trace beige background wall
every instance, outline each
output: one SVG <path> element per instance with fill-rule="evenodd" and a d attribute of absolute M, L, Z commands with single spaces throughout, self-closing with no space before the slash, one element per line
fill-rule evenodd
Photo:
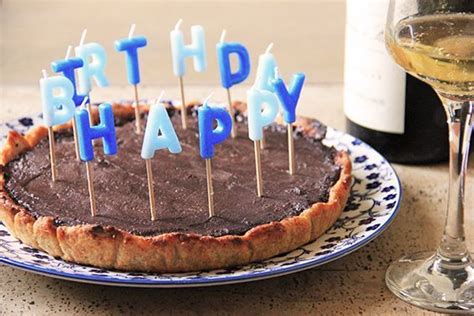
<path fill-rule="evenodd" d="M 1 6 L 0 26 L 1 30 L 1 65 L 2 83 L 8 85 L 37 84 L 42 67 L 48 69 L 51 61 L 64 57 L 68 44 L 77 45 L 83 28 L 88 28 L 87 40 L 102 43 L 108 52 L 109 63 L 106 72 L 113 85 L 126 84 L 124 53 L 114 52 L 113 41 L 127 36 L 131 22 L 137 24 L 136 34 L 146 35 L 149 45 L 140 51 L 142 82 L 147 85 L 174 84 L 177 80 L 172 74 L 169 37 L 169 32 L 180 17 L 184 19 L 183 28 L 189 42 L 189 27 L 194 24 L 202 24 L 206 31 L 209 69 L 204 73 L 198 75 L 191 70 L 189 61 L 186 83 L 213 85 L 219 83 L 215 47 L 223 27 L 227 29 L 227 40 L 245 43 L 252 57 L 252 73 L 248 83 L 253 81 L 257 58 L 270 42 L 275 42 L 274 52 L 283 75 L 287 77 L 295 71 L 305 71 L 309 83 L 342 83 L 344 23 L 345 7 L 344 0 L 282 1 L 174 1 L 168 0 L 146 1 L 133 1 L 49 0 L 45 1 L 25 0 L 0 0 Z"/>

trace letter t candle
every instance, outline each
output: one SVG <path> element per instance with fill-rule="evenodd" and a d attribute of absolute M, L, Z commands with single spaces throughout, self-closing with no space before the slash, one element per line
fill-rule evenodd
<path fill-rule="evenodd" d="M 115 41 L 115 47 L 117 51 L 126 51 L 127 78 L 129 83 L 134 86 L 135 102 L 135 116 L 136 132 L 137 134 L 141 133 L 140 114 L 138 91 L 138 85 L 140 82 L 140 76 L 139 69 L 138 56 L 137 49 L 147 45 L 147 41 L 145 37 L 139 36 L 132 37 L 135 29 L 136 24 L 132 24 L 128 36 L 128 38 Z"/>

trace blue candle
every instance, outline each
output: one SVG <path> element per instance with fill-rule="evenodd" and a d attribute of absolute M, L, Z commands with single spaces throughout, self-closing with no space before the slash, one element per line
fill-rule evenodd
<path fill-rule="evenodd" d="M 221 38 L 221 42 L 216 45 L 217 49 L 217 54 L 222 86 L 227 89 L 231 88 L 234 85 L 242 82 L 246 80 L 249 75 L 250 71 L 250 59 L 249 54 L 245 46 L 239 43 L 235 42 L 224 42 L 223 39 L 225 32 L 223 32 L 223 36 Z M 232 71 L 230 61 L 230 55 L 233 54 L 237 57 L 238 63 L 238 69 L 234 74 Z"/>
<path fill-rule="evenodd" d="M 149 159 L 153 158 L 155 151 L 166 148 L 172 153 L 176 154 L 181 152 L 182 149 L 174 128 L 165 107 L 159 101 L 153 105 L 152 105 L 149 113 L 143 142 L 141 152 L 141 157 L 144 159 Z"/>
<path fill-rule="evenodd" d="M 109 84 L 105 74 L 105 68 L 107 61 L 106 53 L 104 47 L 97 43 L 90 43 L 84 44 L 86 30 L 84 30 L 79 46 L 75 47 L 76 56 L 83 60 L 83 67 L 78 69 L 78 82 L 79 80 L 78 92 L 83 95 L 88 95 L 91 90 L 91 79 L 94 78 L 96 83 L 99 87 L 107 87 Z"/>
<path fill-rule="evenodd" d="M 132 26 L 130 33 L 128 38 L 115 41 L 115 49 L 120 52 L 124 50 L 126 54 L 126 58 L 127 78 L 129 83 L 133 85 L 140 83 L 140 78 L 138 58 L 138 54 L 137 52 L 138 48 L 145 47 L 147 44 L 147 39 L 143 36 L 138 36 L 132 37 L 134 27 Z"/>
<path fill-rule="evenodd" d="M 46 77 L 46 71 L 43 71 L 44 75 L 44 78 L 40 79 L 40 85 L 42 104 L 43 120 L 46 126 L 50 127 L 63 124 L 69 121 L 74 115 L 75 106 L 73 98 L 74 96 L 74 86 L 68 78 L 61 76 Z M 56 91 L 60 91 L 60 93 L 53 93 Z"/>
<path fill-rule="evenodd" d="M 224 108 L 217 106 L 211 106 L 206 102 L 198 110 L 199 137 L 200 141 L 200 154 L 203 159 L 211 159 L 214 155 L 214 146 L 226 140 L 230 134 L 232 127 L 232 121 L 229 113 Z M 214 129 L 214 121 L 217 121 L 217 127 Z"/>
<path fill-rule="evenodd" d="M 294 74 L 292 82 L 288 91 L 285 84 L 281 78 L 278 78 L 272 81 L 273 86 L 276 94 L 279 100 L 279 102 L 283 110 L 283 116 L 286 123 L 290 124 L 296 121 L 296 108 L 300 95 L 305 79 L 305 75 L 302 73 L 298 73 Z"/>
<path fill-rule="evenodd" d="M 60 60 L 57 60 L 51 63 L 51 69 L 56 73 L 61 73 L 70 80 L 73 86 L 74 90 L 74 94 L 73 99 L 76 106 L 81 105 L 86 95 L 80 95 L 77 93 L 75 73 L 75 69 L 81 68 L 84 64 L 82 58 L 68 58 Z"/>
<path fill-rule="evenodd" d="M 94 157 L 93 145 L 92 140 L 102 137 L 104 152 L 107 155 L 115 155 L 117 152 L 117 146 L 114 122 L 114 117 L 110 103 L 104 103 L 99 106 L 100 125 L 92 126 L 89 121 L 89 115 L 86 109 L 78 109 L 75 114 L 75 118 L 77 123 L 77 129 L 80 153 L 80 157 L 82 161 L 91 161 Z"/>
<path fill-rule="evenodd" d="M 254 89 L 265 90 L 269 91 L 274 92 L 274 89 L 271 81 L 275 79 L 275 73 L 276 61 L 273 55 L 270 51 L 273 46 L 272 42 L 267 48 L 264 54 L 260 54 L 256 74 L 256 79 L 254 84 L 252 88 Z"/>
<path fill-rule="evenodd" d="M 182 21 L 181 19 L 176 25 L 174 30 L 170 31 L 170 36 L 172 56 L 174 74 L 179 77 L 183 77 L 186 71 L 185 64 L 185 57 L 193 57 L 194 67 L 195 71 L 200 72 L 205 71 L 207 67 L 206 52 L 204 31 L 203 27 L 199 25 L 195 25 L 191 27 L 191 33 L 192 43 L 188 45 L 184 44 L 183 32 L 179 28 Z"/>
<path fill-rule="evenodd" d="M 278 113 L 278 100 L 274 93 L 268 91 L 262 90 L 251 89 L 247 91 L 247 103 L 249 138 L 254 141 L 260 141 L 263 137 L 263 128 L 266 126 L 271 124 L 275 119 Z"/>

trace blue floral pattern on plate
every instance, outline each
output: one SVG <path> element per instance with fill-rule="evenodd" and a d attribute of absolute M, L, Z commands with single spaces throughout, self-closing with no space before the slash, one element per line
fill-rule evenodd
<path fill-rule="evenodd" d="M 111 285 L 145 287 L 186 287 L 216 285 L 252 281 L 292 273 L 321 265 L 344 256 L 365 245 L 385 230 L 397 214 L 401 198 L 401 187 L 397 175 L 386 159 L 365 143 L 343 132 L 328 128 L 327 135 L 323 141 L 326 145 L 347 150 L 353 163 L 351 195 L 344 211 L 336 223 L 320 238 L 289 253 L 277 256 L 264 261 L 230 269 L 225 269 L 187 273 L 163 274 L 113 271 L 66 262 L 24 245 L 9 233 L 4 225 L 0 222 L 0 262 L 18 268 L 53 277 L 82 282 Z M 24 133 L 30 128 L 41 122 L 41 116 L 35 117 L 24 117 L 12 122 L 0 124 L 0 147 L 5 140 L 8 131 L 12 129 Z"/>

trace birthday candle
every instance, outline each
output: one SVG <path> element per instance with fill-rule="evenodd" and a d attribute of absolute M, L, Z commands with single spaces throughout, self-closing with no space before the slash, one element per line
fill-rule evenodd
<path fill-rule="evenodd" d="M 74 116 L 75 104 L 73 99 L 74 95 L 74 86 L 68 78 L 61 76 L 54 76 L 40 79 L 40 85 L 42 101 L 43 119 L 44 123 L 49 127 L 66 123 Z M 61 92 L 57 94 L 53 92 L 57 90 Z"/>
<path fill-rule="evenodd" d="M 252 87 L 253 89 L 264 90 L 274 92 L 273 86 L 271 82 L 275 77 L 275 73 L 276 61 L 273 55 L 270 51 L 273 47 L 273 42 L 267 48 L 264 54 L 260 54 L 256 74 L 256 79 L 254 84 Z"/>
<path fill-rule="evenodd" d="M 126 59 L 127 77 L 129 84 L 135 85 L 140 83 L 140 78 L 138 58 L 138 48 L 145 47 L 147 44 L 147 39 L 143 36 L 136 36 L 132 37 L 130 36 L 127 38 L 115 41 L 115 49 L 119 52 L 125 51 L 126 55 Z"/>
<path fill-rule="evenodd" d="M 181 116 L 183 129 L 187 129 L 185 96 L 184 91 L 183 77 L 186 71 L 185 66 L 185 57 L 193 57 L 193 62 L 195 71 L 202 72 L 206 70 L 207 66 L 204 30 L 200 25 L 191 26 L 191 31 L 192 43 L 188 45 L 185 45 L 182 31 L 179 29 L 182 19 L 180 19 L 177 23 L 174 29 L 170 33 L 171 50 L 172 54 L 173 70 L 174 74 L 179 77 L 181 96 Z"/>
<path fill-rule="evenodd" d="M 234 42 L 224 42 L 226 31 L 223 30 L 220 41 L 216 46 L 222 86 L 227 90 L 228 102 L 228 109 L 230 114 L 231 114 L 233 126 L 232 131 L 232 137 L 236 138 L 236 124 L 233 112 L 232 103 L 230 92 L 230 88 L 234 85 L 245 81 L 250 72 L 250 59 L 249 54 L 244 45 Z M 238 68 L 236 72 L 232 72 L 230 60 L 230 55 L 233 54 L 237 57 L 238 63 Z"/>
<path fill-rule="evenodd" d="M 290 124 L 295 122 L 296 118 L 296 108 L 305 79 L 305 75 L 302 73 L 297 73 L 293 75 L 293 79 L 288 90 L 282 79 L 278 77 L 272 81 L 272 84 L 279 101 L 279 103 L 283 111 L 283 116 L 286 123 Z"/>
<path fill-rule="evenodd" d="M 82 34 L 80 45 L 75 48 L 76 56 L 83 60 L 83 67 L 78 69 L 78 79 L 79 83 L 78 92 L 83 95 L 87 95 L 90 94 L 91 88 L 91 79 L 93 78 L 99 87 L 107 87 L 109 84 L 105 74 L 105 68 L 107 61 L 106 53 L 104 47 L 97 43 L 91 43 L 83 44 L 84 41 L 86 30 Z"/>
<path fill-rule="evenodd" d="M 75 107 L 73 99 L 74 93 L 74 89 L 72 83 L 66 77 L 60 76 L 48 77 L 46 70 L 43 70 L 43 77 L 40 81 L 40 85 L 42 104 L 43 120 L 48 129 L 51 172 L 53 183 L 56 179 L 56 173 L 55 146 L 53 126 L 63 124 L 70 120 L 73 116 Z M 55 94 L 54 91 L 60 91 L 60 94 Z"/>
<path fill-rule="evenodd" d="M 95 126 L 91 126 L 88 112 L 84 109 L 78 109 L 75 114 L 75 118 L 77 122 L 77 127 L 80 152 L 80 156 L 81 160 L 85 161 L 90 201 L 91 215 L 96 216 L 96 205 L 95 192 L 93 184 L 93 170 L 90 161 L 94 159 L 93 142 L 92 144 L 93 139 L 102 138 L 103 148 L 105 155 L 113 155 L 117 153 L 117 146 L 113 112 L 110 104 L 104 103 L 99 106 L 99 113 L 100 123 Z"/>
<path fill-rule="evenodd" d="M 154 221 L 157 217 L 155 205 L 153 178 L 150 159 L 152 158 L 157 150 L 167 148 L 172 153 L 176 154 L 180 153 L 182 149 L 177 136 L 165 107 L 160 102 L 163 95 L 163 91 L 155 104 L 151 106 L 147 122 L 144 139 L 141 151 L 141 157 L 145 160 L 146 164 L 147 178 L 148 182 L 151 219 Z"/>
<path fill-rule="evenodd" d="M 260 153 L 261 147 L 260 143 L 263 138 L 263 128 L 274 121 L 278 112 L 278 101 L 274 93 L 263 90 L 251 89 L 247 91 L 248 119 L 249 138 L 254 141 L 255 160 L 256 164 L 257 188 L 257 194 L 259 197 L 263 196 L 263 178 L 262 174 Z"/>
<path fill-rule="evenodd" d="M 99 106 L 99 113 L 100 123 L 95 126 L 91 126 L 89 120 L 87 111 L 84 109 L 78 109 L 75 114 L 77 122 L 80 153 L 81 160 L 86 161 L 90 161 L 94 159 L 93 145 L 92 140 L 102 138 L 104 154 L 109 155 L 115 155 L 117 152 L 117 146 L 114 122 L 114 117 L 110 103 L 104 103 Z"/>
<path fill-rule="evenodd" d="M 145 47 L 147 44 L 147 39 L 143 36 L 137 36 L 133 37 L 133 33 L 135 28 L 135 24 L 132 24 L 129 34 L 128 38 L 115 41 L 115 47 L 117 51 L 126 51 L 126 56 L 127 78 L 129 83 L 134 86 L 135 96 L 135 114 L 136 132 L 139 133 L 141 132 L 139 103 L 138 90 L 137 86 L 140 82 L 140 78 L 138 58 L 138 48 Z"/>
<path fill-rule="evenodd" d="M 292 176 L 296 170 L 296 165 L 294 147 L 293 132 L 292 123 L 294 123 L 296 119 L 296 108 L 305 79 L 305 75 L 302 73 L 298 73 L 293 76 L 293 78 L 289 91 L 282 79 L 277 77 L 272 83 L 280 104 L 283 110 L 283 117 L 288 127 L 288 140 L 289 162 L 289 172 Z"/>
<path fill-rule="evenodd" d="M 250 71 L 250 59 L 249 54 L 245 46 L 240 43 L 234 42 L 224 42 L 225 29 L 221 38 L 221 42 L 216 44 L 218 61 L 221 79 L 221 85 L 226 89 L 230 89 L 233 85 L 238 84 L 246 80 L 249 75 Z M 238 68 L 236 72 L 233 72 L 231 68 L 230 57 L 233 53 L 237 58 L 238 64 Z"/>
<path fill-rule="evenodd" d="M 214 194 L 212 182 L 211 160 L 214 155 L 214 146 L 224 141 L 230 134 L 232 127 L 232 120 L 228 112 L 224 108 L 216 106 L 209 106 L 207 100 L 211 97 L 209 96 L 204 103 L 198 110 L 199 135 L 200 145 L 200 154 L 203 159 L 205 159 L 206 165 L 207 187 L 208 197 L 209 217 L 214 216 L 214 207 L 213 196 Z M 214 122 L 217 121 L 217 125 L 214 129 Z"/>
<path fill-rule="evenodd" d="M 73 99 L 76 106 L 81 105 L 86 95 L 80 95 L 77 93 L 75 73 L 75 69 L 81 68 L 84 63 L 81 58 L 75 57 L 69 58 L 69 48 L 68 53 L 65 59 L 53 61 L 51 64 L 51 69 L 56 73 L 61 73 L 70 80 L 73 86 L 74 90 L 74 94 Z"/>
<path fill-rule="evenodd" d="M 182 20 L 180 20 L 170 34 L 171 45 L 173 65 L 173 70 L 175 75 L 180 77 L 185 75 L 186 70 L 185 65 L 185 58 L 189 57 L 193 57 L 194 68 L 196 72 L 202 72 L 206 70 L 207 66 L 204 29 L 199 25 L 195 25 L 191 27 L 191 33 L 192 43 L 185 46 L 183 33 L 179 28 Z"/>
<path fill-rule="evenodd" d="M 68 46 L 66 55 L 64 59 L 55 61 L 51 63 L 51 67 L 53 71 L 57 73 L 61 72 L 64 76 L 70 80 L 74 88 L 74 94 L 73 99 L 76 106 L 78 106 L 82 104 L 84 100 L 88 100 L 87 96 L 83 95 L 79 95 L 77 92 L 75 74 L 75 69 L 81 68 L 85 62 L 80 58 L 69 58 L 72 46 Z M 77 136 L 77 131 L 76 124 L 74 119 L 72 119 L 72 126 L 75 148 L 76 156 L 77 160 L 80 160 L 79 154 L 79 150 Z"/>

